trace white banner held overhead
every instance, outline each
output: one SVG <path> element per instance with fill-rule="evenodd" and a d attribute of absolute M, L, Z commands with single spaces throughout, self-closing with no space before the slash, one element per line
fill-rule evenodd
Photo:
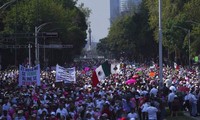
<path fill-rule="evenodd" d="M 25 68 L 24 66 L 20 65 L 19 70 L 19 86 L 35 85 L 41 86 L 39 85 L 41 85 L 40 80 L 40 65 L 35 66 L 31 68 Z"/>
<path fill-rule="evenodd" d="M 69 68 L 65 68 L 61 66 L 57 65 L 56 66 L 56 82 L 60 82 L 64 81 L 64 83 L 69 83 L 76 82 L 76 74 L 75 67 Z"/>

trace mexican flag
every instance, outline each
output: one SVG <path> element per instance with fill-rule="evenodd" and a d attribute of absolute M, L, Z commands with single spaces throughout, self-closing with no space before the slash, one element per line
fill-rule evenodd
<path fill-rule="evenodd" d="M 96 87 L 99 82 L 104 80 L 105 78 L 111 74 L 111 68 L 110 70 L 111 66 L 110 68 L 111 65 L 107 62 L 109 61 L 105 61 L 103 64 L 98 67 L 97 67 L 95 71 L 93 71 L 92 78 L 92 86 L 95 87 Z"/>

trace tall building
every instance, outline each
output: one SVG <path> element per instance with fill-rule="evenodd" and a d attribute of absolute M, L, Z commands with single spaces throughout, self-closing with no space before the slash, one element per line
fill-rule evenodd
<path fill-rule="evenodd" d="M 126 13 L 132 11 L 134 9 L 138 10 L 137 9 L 142 0 L 120 0 L 120 14 Z"/>
<path fill-rule="evenodd" d="M 128 10 L 128 1 L 130 0 L 120 0 L 120 13 L 127 12 Z"/>
<path fill-rule="evenodd" d="M 142 0 L 110 0 L 110 23 L 112 24 L 113 21 L 119 16 L 123 14 L 131 11 L 134 7 L 138 7 Z"/>
<path fill-rule="evenodd" d="M 110 0 L 110 21 L 111 25 L 112 23 L 120 14 L 120 8 L 119 3 L 120 5 L 120 0 Z"/>

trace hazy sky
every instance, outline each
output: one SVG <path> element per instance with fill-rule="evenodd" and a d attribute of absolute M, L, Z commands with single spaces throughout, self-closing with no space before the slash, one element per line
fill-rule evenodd
<path fill-rule="evenodd" d="M 110 14 L 110 0 L 78 0 L 78 4 L 83 3 L 84 3 L 84 6 L 90 8 L 92 10 L 92 14 L 91 12 L 89 20 L 91 23 L 92 37 L 92 41 L 98 42 L 99 40 L 100 39 L 101 39 L 107 36 L 109 27 L 110 25 L 110 20 L 109 22 Z"/>

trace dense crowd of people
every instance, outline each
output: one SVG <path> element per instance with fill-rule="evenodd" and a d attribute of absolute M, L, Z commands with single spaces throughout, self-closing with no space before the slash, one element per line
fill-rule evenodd
<path fill-rule="evenodd" d="M 18 80 L 19 74 L 18 69 L 11 69 L 0 72 L 0 83 L 1 87 L 0 92 L 0 119 L 3 120 L 163 120 L 168 115 L 177 117 L 178 111 L 188 111 L 192 117 L 200 114 L 200 81 L 199 83 L 200 76 L 198 67 L 185 68 L 181 66 L 175 68 L 167 66 L 163 66 L 163 85 L 160 87 L 159 72 L 159 67 L 155 64 L 151 66 L 143 64 L 138 65 L 127 63 L 121 63 L 120 72 L 108 76 L 95 87 L 93 87 L 91 78 L 93 70 L 101 64 L 101 62 L 88 61 L 80 62 L 80 61 L 67 66 L 76 66 L 76 82 L 67 84 L 59 83 L 55 83 L 55 71 L 49 68 L 44 71 L 41 71 L 41 86 L 32 85 L 28 86 L 18 86 Z M 137 82 L 130 84 L 125 82 L 130 79 L 133 79 Z M 91 69 L 84 70 L 85 66 L 86 67 Z"/>

